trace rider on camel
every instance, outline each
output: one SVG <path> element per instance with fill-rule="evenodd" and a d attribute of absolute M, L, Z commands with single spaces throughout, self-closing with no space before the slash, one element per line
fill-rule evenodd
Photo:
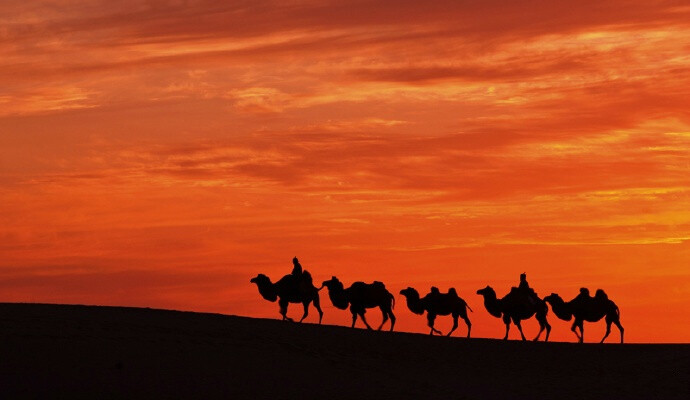
<path fill-rule="evenodd" d="M 532 305 L 537 304 L 538 297 L 533 289 L 529 285 L 526 279 L 526 273 L 522 273 L 520 276 L 520 282 L 518 288 L 527 298 Z"/>
<path fill-rule="evenodd" d="M 311 274 L 303 269 L 297 257 L 295 256 L 292 261 L 293 263 L 293 269 L 291 274 L 294 280 L 298 283 L 295 287 L 297 289 L 301 286 L 305 285 L 309 286 L 312 282 Z"/>
<path fill-rule="evenodd" d="M 297 277 L 301 277 L 303 270 L 301 265 L 299 262 L 298 258 L 295 256 L 292 261 L 293 262 L 293 266 L 292 275 L 296 276 Z"/>

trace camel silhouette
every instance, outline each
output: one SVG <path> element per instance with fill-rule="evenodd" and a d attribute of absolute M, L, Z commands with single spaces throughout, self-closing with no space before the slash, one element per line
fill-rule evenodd
<path fill-rule="evenodd" d="M 428 293 L 425 297 L 420 299 L 418 291 L 411 287 L 399 291 L 406 299 L 408 308 L 415 314 L 422 315 L 426 310 L 428 325 L 431 329 L 430 334 L 436 333 L 442 336 L 442 332 L 434 328 L 434 323 L 437 315 L 452 315 L 453 319 L 453 327 L 446 336 L 450 336 L 458 327 L 458 318 L 462 317 L 468 327 L 467 338 L 470 338 L 471 324 L 467 314 L 467 309 L 472 310 L 462 298 L 458 297 L 457 293 L 454 288 L 451 288 L 448 293 Z"/>
<path fill-rule="evenodd" d="M 599 343 L 603 343 L 610 333 L 612 322 L 616 325 L 620 332 L 620 342 L 623 343 L 624 329 L 620 322 L 620 312 L 616 304 L 610 300 L 603 290 L 599 289 L 594 297 L 590 297 L 587 291 L 585 295 L 579 295 L 569 302 L 565 302 L 559 295 L 554 293 L 544 298 L 544 301 L 549 303 L 554 313 L 560 319 L 569 321 L 574 317 L 575 319 L 570 329 L 577 335 L 580 344 L 584 342 L 584 321 L 591 322 L 597 322 L 605 317 L 606 325 L 606 333 Z M 580 333 L 576 332 L 579 327 Z"/>
<path fill-rule="evenodd" d="M 392 294 L 387 290 L 382 282 L 376 281 L 370 284 L 362 282 L 354 282 L 349 288 L 345 289 L 343 284 L 334 276 L 330 280 L 324 281 L 320 291 L 324 286 L 328 289 L 329 297 L 333 305 L 338 309 L 345 310 L 349 305 L 352 316 L 352 327 L 354 328 L 358 315 L 360 317 L 368 329 L 372 329 L 365 318 L 366 308 L 379 307 L 383 315 L 383 320 L 381 324 L 378 328 L 379 331 L 390 317 L 391 322 L 390 331 L 393 331 L 396 319 L 392 311 L 394 307 L 395 300 Z"/>
<path fill-rule="evenodd" d="M 495 317 L 502 318 L 506 328 L 504 340 L 508 338 L 510 324 L 511 320 L 518 328 L 523 341 L 526 340 L 521 325 L 521 320 L 528 319 L 535 315 L 540 325 L 540 330 L 534 341 L 539 340 L 541 334 L 546 328 L 546 336 L 545 341 L 548 341 L 551 327 L 548 323 L 546 316 L 548 312 L 548 307 L 544 301 L 535 296 L 537 301 L 530 300 L 530 295 L 516 288 L 501 299 L 498 299 L 493 288 L 487 286 L 476 293 L 484 297 L 484 305 L 488 312 Z"/>
<path fill-rule="evenodd" d="M 256 284 L 262 297 L 269 301 L 274 302 L 278 299 L 280 309 L 279 311 L 284 320 L 294 321 L 286 316 L 289 303 L 303 303 L 304 311 L 302 318 L 298 321 L 301 322 L 308 316 L 308 309 L 311 302 L 319 313 L 319 323 L 320 325 L 323 315 L 320 305 L 319 291 L 313 284 L 311 275 L 308 271 L 304 271 L 301 276 L 290 274 L 285 276 L 275 283 L 272 283 L 269 277 L 261 273 L 249 281 Z"/>

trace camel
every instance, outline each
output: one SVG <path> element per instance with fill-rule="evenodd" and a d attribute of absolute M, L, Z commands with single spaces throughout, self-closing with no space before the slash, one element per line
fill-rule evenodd
<path fill-rule="evenodd" d="M 396 319 L 392 311 L 394 307 L 395 300 L 392 294 L 387 290 L 382 282 L 375 281 L 370 284 L 362 282 L 354 282 L 349 288 L 345 289 L 343 284 L 334 276 L 330 280 L 324 281 L 320 291 L 324 286 L 328 289 L 329 297 L 333 305 L 338 309 L 345 310 L 349 305 L 352 316 L 352 328 L 354 328 L 358 316 L 360 317 L 368 329 L 372 329 L 366 320 L 364 315 L 367 308 L 379 307 L 383 315 L 383 321 L 377 330 L 381 330 L 386 321 L 390 318 L 391 324 L 390 331 L 393 331 Z"/>
<path fill-rule="evenodd" d="M 269 277 L 261 273 L 249 281 L 256 284 L 261 295 L 265 299 L 269 301 L 274 302 L 278 299 L 280 309 L 279 311 L 284 320 L 292 321 L 294 320 L 286 315 L 289 303 L 303 303 L 304 311 L 302 318 L 298 321 L 301 322 L 308 316 L 308 309 L 311 302 L 319 313 L 319 323 L 320 325 L 323 315 L 320 305 L 319 291 L 313 284 L 311 275 L 308 271 L 304 271 L 301 276 L 290 274 L 285 276 L 275 283 L 272 283 Z"/>
<path fill-rule="evenodd" d="M 584 343 L 584 321 L 591 322 L 597 322 L 604 318 L 606 322 L 606 333 L 599 343 L 603 343 L 610 333 L 612 322 L 616 325 L 620 332 L 620 342 L 623 343 L 624 329 L 620 322 L 620 312 L 616 304 L 610 300 L 603 290 L 599 289 L 596 293 L 595 297 L 590 297 L 587 291 L 566 303 L 559 295 L 553 293 L 543 299 L 550 304 L 553 311 L 559 319 L 569 321 L 574 317 L 575 319 L 571 327 L 578 339 L 579 343 Z M 576 332 L 579 327 L 580 333 Z"/>
<path fill-rule="evenodd" d="M 450 336 L 458 327 L 458 317 L 462 317 L 468 327 L 467 338 L 470 338 L 471 327 L 471 323 L 468 317 L 467 310 L 473 311 L 462 298 L 458 297 L 457 293 L 454 288 L 451 288 L 448 293 L 428 293 L 425 297 L 420 299 L 418 291 L 411 287 L 399 291 L 406 299 L 408 308 L 415 314 L 422 315 L 426 310 L 428 325 L 431 329 L 429 335 L 436 333 L 442 336 L 442 332 L 434 328 L 435 318 L 439 315 L 452 315 L 453 319 L 453 327 L 446 336 Z"/>
<path fill-rule="evenodd" d="M 551 327 L 548 323 L 546 316 L 548 312 L 548 307 L 544 301 L 535 296 L 537 300 L 534 304 L 529 300 L 528 296 L 519 289 L 515 288 L 502 299 L 498 299 L 493 288 L 488 286 L 477 291 L 478 294 L 483 296 L 485 307 L 490 314 L 497 318 L 502 318 L 506 328 L 504 340 L 508 338 L 510 324 L 511 320 L 518 328 L 523 341 L 526 340 L 521 325 L 520 321 L 536 316 L 540 326 L 539 332 L 534 341 L 538 341 L 542 332 L 546 329 L 546 336 L 545 341 L 548 341 Z"/>

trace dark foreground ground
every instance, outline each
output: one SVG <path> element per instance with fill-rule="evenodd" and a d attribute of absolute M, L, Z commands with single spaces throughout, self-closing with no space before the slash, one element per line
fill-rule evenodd
<path fill-rule="evenodd" d="M 343 398 L 400 399 L 437 398 L 460 399 L 690 399 L 690 345 L 613 345 L 507 342 L 485 339 L 445 338 L 403 333 L 381 333 L 330 326 L 300 325 L 274 320 L 264 320 L 230 316 L 132 308 L 23 304 L 0 304 L 0 398 L 124 398 L 331 399 Z"/>

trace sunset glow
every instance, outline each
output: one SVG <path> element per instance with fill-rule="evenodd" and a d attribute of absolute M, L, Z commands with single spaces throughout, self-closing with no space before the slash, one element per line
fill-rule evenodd
<path fill-rule="evenodd" d="M 604 289 L 620 308 L 628 342 L 690 342 L 690 117 L 690 8 L 686 1 L 440 1 L 422 5 L 416 1 L 119 1 L 3 0 L 0 9 L 0 301 L 129 305 L 278 318 L 278 305 L 263 300 L 248 280 L 261 271 L 275 280 L 291 271 L 291 258 L 297 255 L 318 284 L 334 275 L 344 282 L 381 280 L 396 296 L 397 330 L 427 332 L 425 319 L 409 312 L 397 292 L 410 285 L 425 293 L 432 284 L 445 291 L 453 285 L 472 308 L 473 337 L 501 338 L 504 324 L 487 313 L 476 290 L 490 284 L 503 296 L 524 272 L 540 296 L 555 292 L 572 299 L 581 286 Z M 323 291 L 324 323 L 348 325 L 350 313 L 333 308 Z M 569 324 L 550 314 L 553 340 L 574 341 Z M 587 324 L 586 341 L 600 340 L 605 323 Z M 436 326 L 447 332 L 451 320 L 440 317 Z M 524 325 L 529 337 L 537 333 L 534 320 Z M 372 310 L 367 317 L 378 325 L 380 311 Z M 301 305 L 290 305 L 290 315 L 300 316 Z"/>

